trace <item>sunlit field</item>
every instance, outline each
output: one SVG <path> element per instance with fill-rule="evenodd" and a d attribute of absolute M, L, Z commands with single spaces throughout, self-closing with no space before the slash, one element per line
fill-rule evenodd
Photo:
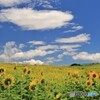
<path fill-rule="evenodd" d="M 47 65 L 37 66 L 26 65 L 16 64 L 7 64 L 1 63 L 0 66 L 0 100 L 99 100 L 99 97 L 100 95 L 92 97 L 80 96 L 82 97 L 70 97 L 70 92 L 73 91 L 77 91 L 88 92 L 95 91 L 100 94 L 100 65 L 98 64 L 82 66 L 76 66 L 72 67 L 66 66 L 45 66 Z"/>

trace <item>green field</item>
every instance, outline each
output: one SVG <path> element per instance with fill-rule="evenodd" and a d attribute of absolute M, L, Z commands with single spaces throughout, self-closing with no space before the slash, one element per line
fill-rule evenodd
<path fill-rule="evenodd" d="M 99 95 L 100 93 L 100 64 L 89 65 L 79 66 L 69 67 L 71 66 L 57 66 L 45 65 L 37 66 L 18 64 L 14 64 L 0 63 L 0 100 L 98 100 L 100 99 L 99 97 L 100 95 L 92 97 L 83 96 L 77 97 L 70 97 L 70 92 L 72 91 L 76 91 L 89 92 L 96 91 Z"/>

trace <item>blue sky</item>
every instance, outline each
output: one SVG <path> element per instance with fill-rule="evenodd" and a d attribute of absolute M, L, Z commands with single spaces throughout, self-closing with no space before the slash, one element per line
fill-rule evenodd
<path fill-rule="evenodd" d="M 99 7 L 100 1 L 98 0 L 82 0 L 84 1 L 76 0 L 25 0 L 0 0 L 0 61 L 3 62 L 17 62 L 21 63 L 38 64 L 48 64 L 48 63 L 56 65 L 67 65 L 73 63 L 83 63 L 100 62 L 100 48 L 99 44 L 100 34 L 100 27 L 99 29 L 100 23 L 100 12 L 99 14 L 100 5 Z"/>

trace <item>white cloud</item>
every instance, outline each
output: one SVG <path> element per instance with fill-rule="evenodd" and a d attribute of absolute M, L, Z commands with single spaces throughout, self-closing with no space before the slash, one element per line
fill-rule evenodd
<path fill-rule="evenodd" d="M 76 52 L 72 51 L 64 51 L 63 53 L 58 55 L 59 60 L 60 59 L 64 57 L 65 56 L 72 56 L 76 54 Z"/>
<path fill-rule="evenodd" d="M 18 52 L 13 55 L 12 56 L 13 59 L 30 59 L 36 57 L 41 57 L 51 54 L 55 53 L 55 51 L 53 50 L 48 50 L 50 51 L 36 49 L 35 50 L 31 50 Z"/>
<path fill-rule="evenodd" d="M 0 13 L 0 22 L 10 22 L 15 24 L 21 27 L 26 30 L 43 30 L 52 29 L 59 28 L 61 27 L 69 24 L 69 20 L 70 22 L 73 18 L 73 15 L 71 13 L 67 12 L 65 12 L 53 10 L 49 11 L 51 10 L 43 10 L 39 11 L 33 10 L 30 8 L 24 8 L 20 9 L 16 8 L 11 8 L 13 9 L 9 9 L 1 10 Z"/>
<path fill-rule="evenodd" d="M 65 56 L 71 56 L 75 55 L 79 48 L 80 47 L 82 46 L 78 44 L 71 45 L 73 44 L 69 45 L 64 45 L 60 46 L 60 48 L 62 51 L 63 52 L 59 54 L 58 57 L 60 59 L 64 57 Z"/>
<path fill-rule="evenodd" d="M 81 43 L 88 42 L 89 39 L 90 41 L 90 35 L 85 33 L 72 37 L 66 38 L 62 38 L 55 40 L 55 42 L 60 43 Z"/>
<path fill-rule="evenodd" d="M 13 41 L 10 42 L 8 42 L 4 45 L 3 50 L 4 51 L 0 53 L 0 60 L 8 62 L 9 61 L 23 60 L 27 59 L 25 60 L 31 59 L 35 57 L 43 57 L 47 55 L 53 54 L 54 53 L 58 51 L 54 49 L 53 46 L 49 45 L 45 46 L 41 46 L 37 48 L 36 48 L 33 50 L 29 49 L 26 51 L 22 50 L 24 46 L 25 48 L 25 45 L 23 44 L 15 45 L 17 44 Z"/>
<path fill-rule="evenodd" d="M 60 0 L 32 0 L 30 1 L 32 2 L 28 3 L 28 7 L 35 8 L 36 7 L 49 8 L 49 9 L 56 8 L 60 5 Z"/>
<path fill-rule="evenodd" d="M 66 50 L 71 52 L 72 51 L 76 51 L 77 49 L 78 48 L 82 46 L 78 44 L 76 44 L 72 45 L 72 44 L 68 45 L 64 45 L 60 46 L 61 51 L 62 50 Z"/>
<path fill-rule="evenodd" d="M 57 45 L 59 44 L 53 45 L 54 44 L 50 45 L 44 45 L 36 47 L 33 49 L 28 48 L 27 42 L 26 45 L 21 43 L 21 44 L 18 45 L 13 41 L 9 42 L 8 42 L 3 46 L 3 50 L 1 50 L 0 55 L 0 61 L 11 62 L 18 62 L 19 60 L 23 63 L 28 63 L 33 64 L 35 62 L 34 59 L 36 57 L 41 57 L 42 59 L 42 56 L 45 60 L 45 57 L 48 57 L 55 53 L 55 55 L 57 55 L 56 59 L 55 56 L 50 58 L 47 58 L 45 61 L 45 63 L 49 62 L 51 63 L 55 62 L 59 62 L 63 60 L 63 56 L 71 56 L 75 59 L 79 59 L 80 55 L 78 56 L 77 52 L 79 49 L 80 46 L 81 48 L 81 44 L 71 44 Z M 42 41 L 35 41 L 35 43 L 36 45 L 38 44 L 45 43 Z M 27 50 L 24 49 L 24 47 L 27 47 Z M 34 41 L 29 42 L 31 43 L 34 42 Z M 86 55 L 86 56 L 90 56 L 88 55 L 90 54 Z M 83 56 L 83 53 L 82 54 Z"/>
<path fill-rule="evenodd" d="M 76 50 L 77 51 L 80 46 L 81 48 L 81 45 L 75 44 L 74 45 L 70 44 L 71 45 L 53 45 L 41 46 L 36 49 L 39 50 L 37 49 L 42 50 L 52 50 L 55 52 L 53 53 L 59 52 L 58 55 L 58 57 L 56 58 L 52 57 L 48 57 L 46 62 L 48 63 L 59 62 L 63 60 L 63 58 L 62 60 L 63 56 L 67 55 L 71 56 L 76 54 Z M 61 52 L 62 52 L 62 53 L 61 54 Z"/>
<path fill-rule="evenodd" d="M 33 49 L 29 49 L 26 51 L 23 50 L 24 47 L 27 47 L 27 45 L 22 44 L 22 43 L 18 45 L 13 41 L 9 42 L 8 42 L 4 45 L 3 52 L 0 53 L 0 60 L 7 61 L 12 61 L 23 60 L 21 61 L 26 60 L 33 59 L 35 57 L 42 57 L 53 54 L 54 53 L 56 53 L 60 51 L 69 52 L 73 52 L 77 50 L 77 48 L 81 47 L 79 46 L 81 45 L 59 45 L 61 46 L 55 45 L 47 45 L 36 47 L 36 48 L 32 50 Z M 52 61 L 55 61 L 53 62 L 61 61 L 61 59 L 56 59 Z M 65 54 L 66 53 L 62 54 L 65 55 Z"/>
<path fill-rule="evenodd" d="M 14 6 L 19 5 L 17 4 L 27 3 L 31 1 L 32 0 L 0 0 L 0 5 L 3 6 L 7 7 Z"/>
<path fill-rule="evenodd" d="M 100 53 L 89 54 L 88 52 L 80 52 L 80 53 L 74 56 L 73 57 L 74 60 L 84 60 L 95 61 L 99 62 L 98 61 L 100 62 Z"/>
<path fill-rule="evenodd" d="M 55 50 L 59 49 L 59 46 L 57 45 L 47 45 L 43 46 L 40 46 L 35 49 L 42 50 L 50 50 L 54 49 Z"/>
<path fill-rule="evenodd" d="M 47 8 L 51 8 L 49 9 L 57 7 L 58 4 L 59 6 L 60 1 L 58 0 L 0 0 L 0 6 L 8 7 L 17 6 L 17 5 L 25 3 L 27 7 L 28 6 L 30 8 L 40 7 Z M 53 4 L 52 5 L 52 3 L 53 3 Z"/>
<path fill-rule="evenodd" d="M 73 26 L 71 30 L 64 31 L 64 33 L 73 32 L 75 32 L 79 30 L 83 29 L 83 26 Z"/>
<path fill-rule="evenodd" d="M 32 46 L 37 45 L 42 45 L 46 44 L 42 41 L 28 41 L 30 42 L 26 42 L 28 43 L 32 45 Z"/>
<path fill-rule="evenodd" d="M 33 6 L 35 7 L 39 6 L 37 7 L 49 8 L 53 8 L 53 5 L 50 3 L 55 1 L 56 0 L 49 1 L 51 0 L 32 0 L 34 1 L 30 3 L 35 5 Z M 57 1 L 57 3 L 58 3 L 58 2 Z"/>
<path fill-rule="evenodd" d="M 73 26 L 72 29 L 74 30 L 78 30 L 83 29 L 83 26 Z"/>
<path fill-rule="evenodd" d="M 59 58 L 49 57 L 47 58 L 46 59 L 46 63 L 48 64 L 50 63 L 59 62 L 63 60 Z"/>
<path fill-rule="evenodd" d="M 11 56 L 18 52 L 20 52 L 20 49 L 19 49 L 14 41 L 10 41 L 12 42 L 7 42 L 4 46 L 3 48 L 5 49 L 3 51 L 1 55 L 0 53 L 0 59 L 6 61 L 10 61 L 11 60 Z"/>
<path fill-rule="evenodd" d="M 36 60 L 32 59 L 31 60 L 27 60 L 22 62 L 21 63 L 33 65 L 43 65 L 45 63 L 40 60 Z"/>
<path fill-rule="evenodd" d="M 25 47 L 25 45 L 23 44 L 19 44 L 19 49 L 21 49 Z"/>
<path fill-rule="evenodd" d="M 58 62 L 62 61 L 64 56 L 71 56 L 75 55 L 77 50 L 78 50 L 79 47 L 81 47 L 81 45 L 75 44 L 74 45 L 70 44 L 71 45 L 58 45 L 60 46 L 56 45 L 51 45 L 52 49 L 55 48 L 56 48 L 58 52 L 59 52 L 57 57 L 56 58 L 52 57 L 48 57 L 46 60 L 46 63 L 51 63 Z M 54 46 L 55 46 L 55 47 L 54 48 Z M 48 48 L 47 47 L 47 49 L 48 49 Z"/>

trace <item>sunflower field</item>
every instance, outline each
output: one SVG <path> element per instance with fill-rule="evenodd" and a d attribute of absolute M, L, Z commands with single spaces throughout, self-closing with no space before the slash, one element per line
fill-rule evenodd
<path fill-rule="evenodd" d="M 1 63 L 0 66 L 0 100 L 100 100 L 100 95 L 91 97 L 83 96 L 74 97 L 70 97 L 70 92 L 77 91 L 87 92 L 96 91 L 99 95 L 100 93 L 100 64 L 89 65 L 83 66 L 76 66 L 72 67 L 66 66 L 54 66 L 46 65 L 36 66 L 19 64 L 15 64 Z"/>

